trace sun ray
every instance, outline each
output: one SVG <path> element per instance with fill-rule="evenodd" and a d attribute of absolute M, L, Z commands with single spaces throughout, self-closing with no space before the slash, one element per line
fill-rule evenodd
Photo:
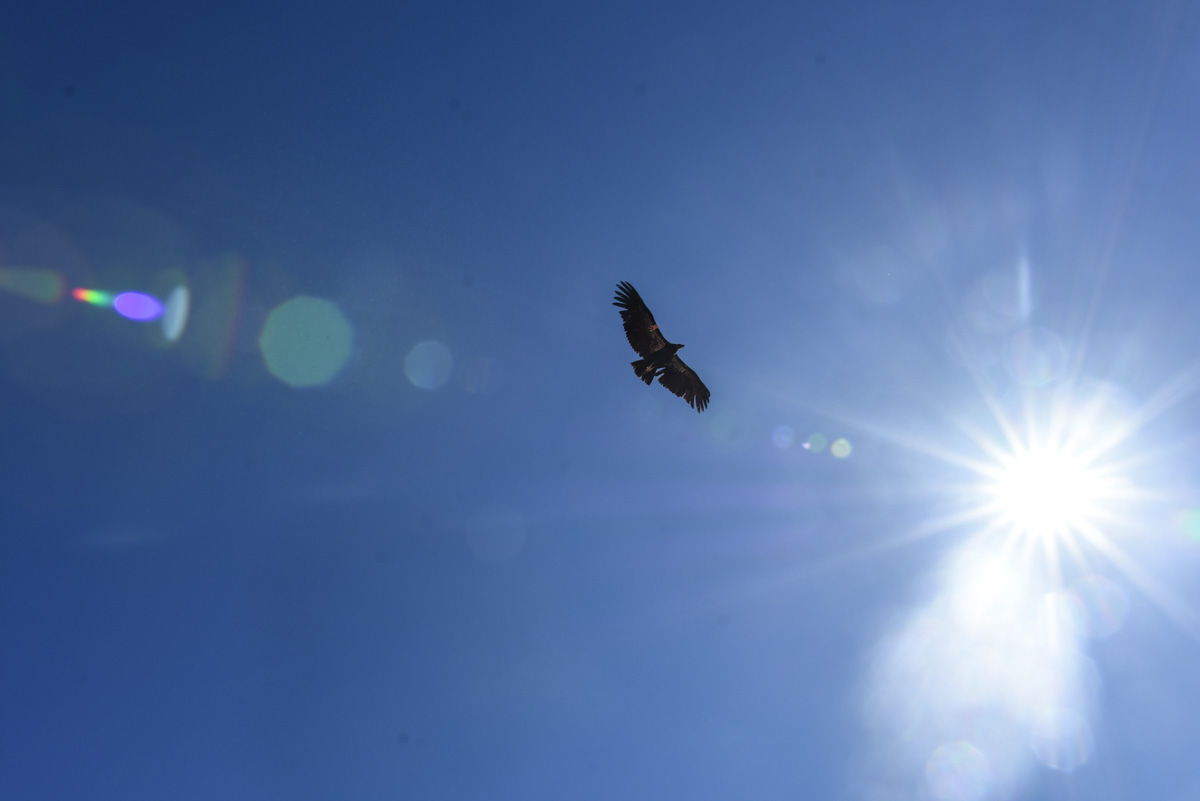
<path fill-rule="evenodd" d="M 1200 640 L 1200 617 L 1175 593 L 1130 555 L 1111 537 L 1104 534 L 1088 521 L 1081 528 L 1080 532 L 1090 545 L 1127 578 L 1177 625 L 1194 639 Z"/>

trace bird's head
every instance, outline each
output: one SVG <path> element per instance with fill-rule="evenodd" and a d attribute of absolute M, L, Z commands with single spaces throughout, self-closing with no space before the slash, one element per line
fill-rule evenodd
<path fill-rule="evenodd" d="M 679 343 L 681 344 L 678 344 L 678 348 L 681 349 L 685 346 L 683 343 Z"/>

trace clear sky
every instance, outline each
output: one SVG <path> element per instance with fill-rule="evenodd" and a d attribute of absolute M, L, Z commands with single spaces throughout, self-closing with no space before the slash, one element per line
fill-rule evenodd
<path fill-rule="evenodd" d="M 10 3 L 0 8 L 0 797 L 7 799 L 836 799 L 950 801 L 997 799 L 1200 799 L 1200 391 L 1200 13 L 1192 3 L 466 3 Z M 629 280 L 713 394 L 705 413 L 636 378 L 612 293 Z"/>

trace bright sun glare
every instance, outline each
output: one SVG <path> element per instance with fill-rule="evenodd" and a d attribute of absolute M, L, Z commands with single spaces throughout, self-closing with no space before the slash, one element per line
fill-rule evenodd
<path fill-rule="evenodd" d="M 1060 535 L 1086 526 L 1095 516 L 1105 498 L 1105 482 L 1080 456 L 1060 448 L 1038 448 L 1001 457 L 994 485 L 989 489 L 994 501 L 993 512 L 1005 523 L 1019 533 L 1040 536 Z"/>
<path fill-rule="evenodd" d="M 1188 620 L 1187 610 L 1125 549 L 1127 534 L 1137 526 L 1139 502 L 1151 497 L 1140 485 L 1131 437 L 1172 395 L 1136 408 L 1114 387 L 1081 382 L 1048 393 L 1027 389 L 1001 399 L 986 391 L 981 394 L 992 420 L 956 421 L 978 452 L 940 450 L 926 440 L 909 444 L 963 470 L 963 482 L 938 487 L 959 502 L 946 516 L 927 520 L 920 533 L 959 530 L 967 534 L 948 550 L 937 574 L 936 589 L 882 644 L 869 700 L 868 720 L 892 740 L 919 727 L 931 746 L 914 760 L 930 798 L 970 801 L 1013 795 L 1034 763 L 1068 773 L 1091 761 L 1095 749 L 1096 697 L 1100 671 L 1088 653 L 1090 640 L 1109 636 L 1121 628 L 1130 605 L 1124 586 L 1133 584 L 1179 620 Z M 912 767 L 912 754 L 896 752 L 897 765 Z"/>

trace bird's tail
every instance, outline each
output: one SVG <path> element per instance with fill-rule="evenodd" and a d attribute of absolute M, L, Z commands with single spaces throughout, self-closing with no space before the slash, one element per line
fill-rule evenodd
<path fill-rule="evenodd" d="M 652 365 L 650 359 L 641 359 L 631 363 L 636 374 L 648 385 L 652 385 L 656 372 L 655 368 Z"/>

